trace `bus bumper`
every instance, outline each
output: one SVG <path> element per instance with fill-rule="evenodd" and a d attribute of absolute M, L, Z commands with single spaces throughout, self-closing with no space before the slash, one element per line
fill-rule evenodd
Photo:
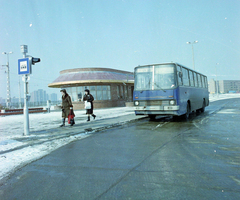
<path fill-rule="evenodd" d="M 178 113 L 179 109 L 179 106 L 177 105 L 175 106 L 135 106 L 134 109 L 136 114 L 139 115 L 158 114 L 161 115 L 179 115 Z"/>
<path fill-rule="evenodd" d="M 177 105 L 175 106 L 136 106 L 133 108 L 137 111 L 142 111 L 140 110 L 145 111 L 149 111 L 147 110 L 152 111 L 159 111 L 157 110 L 162 111 L 166 111 L 171 110 L 169 111 L 176 110 L 176 111 L 179 110 L 179 106 Z"/>

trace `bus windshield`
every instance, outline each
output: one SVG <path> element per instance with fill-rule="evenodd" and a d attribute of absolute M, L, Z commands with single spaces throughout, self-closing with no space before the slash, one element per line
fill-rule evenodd
<path fill-rule="evenodd" d="M 137 67 L 135 70 L 135 90 L 159 90 L 172 89 L 176 87 L 175 69 L 175 65 L 171 64 L 167 65 L 162 65 Z"/>

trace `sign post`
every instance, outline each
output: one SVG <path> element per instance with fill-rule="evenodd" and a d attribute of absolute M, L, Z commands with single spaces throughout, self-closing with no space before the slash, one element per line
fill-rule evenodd
<path fill-rule="evenodd" d="M 26 136 L 29 135 L 29 120 L 28 103 L 28 88 L 27 90 L 28 82 L 28 74 L 30 74 L 30 69 L 29 60 L 30 59 L 26 58 L 26 54 L 28 51 L 27 45 L 22 45 L 21 48 L 21 50 L 23 54 L 23 59 L 19 59 L 18 62 L 18 73 L 19 75 L 23 75 L 24 89 L 24 134 L 22 135 Z"/>
<path fill-rule="evenodd" d="M 30 74 L 32 73 L 32 63 L 33 65 L 37 62 L 40 62 L 40 58 L 34 58 L 30 56 L 27 56 L 26 53 L 28 53 L 28 49 L 27 45 L 21 45 L 21 52 L 23 53 L 23 57 L 22 59 L 18 59 L 18 73 L 19 75 L 23 75 L 24 89 L 24 134 L 22 135 L 26 136 L 29 135 L 29 118 L 28 103 L 28 99 L 29 95 L 28 90 L 28 82 L 30 78 Z"/>

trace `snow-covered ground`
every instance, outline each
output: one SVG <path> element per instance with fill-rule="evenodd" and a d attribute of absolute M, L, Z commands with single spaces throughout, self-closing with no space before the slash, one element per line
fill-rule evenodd
<path fill-rule="evenodd" d="M 225 99 L 236 98 L 240 98 L 240 93 L 231 93 L 227 94 L 218 94 L 220 95 L 214 94 L 210 94 L 209 96 L 210 102 L 212 102 Z"/>
<path fill-rule="evenodd" d="M 30 132 L 30 136 L 23 136 L 24 130 L 24 115 L 12 115 L 4 117 L 0 117 L 0 180 L 5 177 L 6 177 L 12 172 L 19 168 L 48 154 L 54 150 L 71 142 L 77 140 L 85 138 L 91 135 L 88 133 L 82 133 L 75 135 L 63 137 L 54 137 L 46 131 L 54 128 L 59 127 L 62 122 L 61 115 L 61 111 L 54 111 L 56 112 L 47 113 L 29 114 Z M 121 116 L 128 115 L 134 112 L 132 107 L 122 107 L 118 108 L 98 109 L 94 109 L 94 113 L 97 117 L 94 121 Z M 76 124 L 86 123 L 87 117 L 84 110 L 75 111 L 75 120 Z M 36 142 L 37 144 L 26 145 L 26 139 L 32 140 L 36 140 L 36 137 L 39 142 Z M 33 132 L 45 130 L 40 135 Z M 16 150 L 17 147 L 22 147 L 24 144 L 24 148 L 20 148 Z M 10 150 L 15 148 L 13 151 Z M 23 141 L 20 139 L 24 139 Z M 66 123 L 67 126 L 67 120 Z"/>
<path fill-rule="evenodd" d="M 22 115 L 11 115 L 4 117 L 0 117 L 0 142 L 7 139 L 11 139 L 17 136 L 18 137 L 22 136 L 24 132 L 24 116 Z M 61 112 L 62 111 L 53 111 L 55 112 L 45 113 L 29 114 L 30 132 L 38 131 L 41 130 L 45 130 L 58 127 L 62 123 Z M 131 107 L 123 107 L 119 108 L 97 109 L 94 110 L 94 114 L 97 115 L 96 119 L 94 120 L 98 120 L 112 117 L 111 118 L 124 115 L 129 114 L 129 110 L 133 112 L 133 108 Z M 75 120 L 78 125 L 82 122 L 86 122 L 87 118 L 85 110 L 81 110 L 77 111 L 74 111 L 75 115 Z M 0 150 L 1 152 L 1 148 L 0 146 Z"/>
<path fill-rule="evenodd" d="M 90 136 L 90 134 L 83 133 L 75 135 L 48 140 L 48 134 L 43 132 L 41 136 L 46 138 L 43 142 L 21 148 L 11 151 L 11 149 L 22 146 L 21 138 L 29 138 L 30 141 L 32 136 L 34 139 L 34 131 L 46 130 L 58 127 L 61 123 L 61 111 L 57 112 L 45 113 L 31 114 L 29 115 L 30 123 L 30 136 L 23 136 L 24 129 L 23 125 L 24 123 L 24 119 L 23 115 L 15 115 L 3 117 L 0 117 L 0 180 L 5 177 L 7 177 L 10 173 L 19 168 L 48 154 L 54 150 L 75 140 L 81 139 Z M 134 112 L 132 107 L 122 107 L 120 108 L 98 109 L 94 110 L 94 112 L 97 116 L 96 120 L 116 117 L 120 116 L 127 115 Z M 240 94 L 219 94 L 219 96 L 215 95 L 210 95 L 210 102 L 224 99 L 235 98 L 240 98 Z M 78 125 L 82 122 L 86 122 L 86 118 L 85 110 L 81 110 L 79 111 L 75 111 L 75 120 Z"/>

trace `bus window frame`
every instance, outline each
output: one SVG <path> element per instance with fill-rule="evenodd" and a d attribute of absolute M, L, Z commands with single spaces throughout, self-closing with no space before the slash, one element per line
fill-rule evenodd
<path fill-rule="evenodd" d="M 155 65 L 149 65 L 147 66 L 141 66 L 140 69 L 141 68 L 145 67 L 147 69 L 152 69 L 149 71 L 153 74 L 151 74 L 151 79 L 149 79 L 149 86 L 148 90 L 152 90 L 153 85 L 152 87 L 153 79 L 152 81 L 154 71 L 152 70 L 154 70 L 153 67 Z M 134 74 L 134 82 L 136 81 L 135 77 L 136 79 L 136 73 L 138 73 L 138 77 L 139 76 L 139 72 L 136 72 L 139 68 L 139 67 L 137 67 L 136 69 L 135 67 Z M 139 89 L 135 88 L 133 89 L 137 91 L 140 90 L 140 91 L 143 89 Z M 144 81 L 146 80 L 144 79 L 143 79 Z M 150 68 L 151 67 L 153 68 Z"/>
<path fill-rule="evenodd" d="M 205 84 L 204 77 L 205 76 L 201 75 L 202 81 L 202 87 L 205 88 Z"/>
<path fill-rule="evenodd" d="M 195 87 L 199 87 L 198 84 L 197 73 L 195 72 L 193 72 L 194 76 L 194 83 Z"/>
<path fill-rule="evenodd" d="M 189 72 L 189 77 L 190 85 L 191 87 L 195 87 L 194 76 L 193 72 L 194 73 L 192 70 L 188 70 Z M 192 79 L 191 80 L 190 73 L 192 75 Z"/>
<path fill-rule="evenodd" d="M 182 74 L 183 74 L 183 76 L 182 76 L 183 78 L 182 78 L 182 81 L 183 81 L 183 86 L 190 86 L 190 79 L 189 79 L 189 69 L 185 68 L 185 67 L 182 67 Z M 184 80 L 184 75 L 187 75 L 188 76 L 186 80 L 188 80 L 188 85 L 185 85 L 185 82 L 183 80 Z M 185 72 L 183 72 L 184 70 Z M 187 72 L 185 73 L 185 72 Z"/>
<path fill-rule="evenodd" d="M 177 82 L 178 86 L 183 86 L 182 72 L 182 67 L 180 65 L 176 65 L 177 78 Z M 181 82 L 181 84 L 179 84 L 179 79 Z M 180 72 L 179 70 L 180 68 Z"/>
<path fill-rule="evenodd" d="M 174 81 L 175 80 L 176 80 L 173 86 L 170 88 L 161 88 L 160 86 L 160 88 L 156 88 L 154 82 L 155 84 L 155 67 L 162 66 L 163 64 L 148 65 L 144 66 L 139 66 L 134 69 L 134 79 L 136 83 L 136 77 L 138 76 L 139 72 L 137 72 L 138 69 L 143 67 L 147 67 L 147 68 L 151 69 L 152 73 L 151 77 L 152 77 L 150 84 L 151 88 L 147 89 L 148 90 L 153 90 L 151 91 L 162 89 L 166 90 L 169 89 L 173 89 L 177 88 L 179 84 L 177 79 L 177 73 L 176 64 L 172 63 L 171 64 L 173 68 Z M 142 91 L 142 88 L 141 90 L 136 88 L 133 89 L 137 91 Z M 170 63 L 166 64 L 169 65 L 170 65 Z M 166 65 L 165 63 L 164 65 Z"/>
<path fill-rule="evenodd" d="M 201 76 L 198 72 L 197 74 L 198 86 L 199 87 L 201 88 L 202 87 Z"/>
<path fill-rule="evenodd" d="M 208 77 L 204 76 L 205 84 L 205 88 L 208 88 L 208 83 L 207 78 Z"/>
<path fill-rule="evenodd" d="M 203 75 L 201 75 L 202 88 L 205 88 L 205 84 L 203 80 Z"/>
<path fill-rule="evenodd" d="M 154 84 L 152 86 L 152 90 L 159 90 L 159 88 L 155 89 L 156 85 L 155 84 L 155 77 L 156 79 L 155 75 L 157 74 L 155 68 L 156 70 L 158 66 L 164 66 L 165 64 L 164 65 L 160 64 L 161 65 L 157 64 L 159 65 L 152 65 L 153 69 L 153 76 L 152 80 Z M 176 78 L 177 71 L 176 66 L 175 64 L 170 64 L 173 65 L 173 70 L 174 80 L 176 80 L 177 76 Z M 178 87 L 178 81 L 175 81 L 174 85 L 170 88 L 166 88 L 164 86 L 162 89 L 166 90 L 169 89 L 173 89 L 177 87 Z"/>

